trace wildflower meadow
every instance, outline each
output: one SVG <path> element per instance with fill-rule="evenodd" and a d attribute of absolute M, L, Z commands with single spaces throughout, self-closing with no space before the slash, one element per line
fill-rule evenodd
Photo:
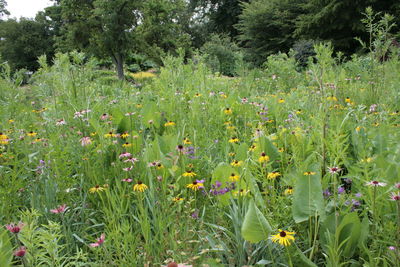
<path fill-rule="evenodd" d="M 6 64 L 2 65 L 0 91 L 0 266 L 171 266 L 295 266 L 364 267 L 400 266 L 400 61 L 397 55 L 384 60 L 368 55 L 342 62 L 329 44 L 315 45 L 316 59 L 305 69 L 299 70 L 294 58 L 285 54 L 271 55 L 262 68 L 250 70 L 243 67 L 235 78 L 213 74 L 200 57 L 185 61 L 183 56 L 166 56 L 158 72 L 132 75 L 134 82 L 112 79 L 91 58 L 76 52 L 56 55 L 50 66 L 44 57 L 39 58 L 40 67 L 25 85 L 21 76 L 11 76 Z"/>

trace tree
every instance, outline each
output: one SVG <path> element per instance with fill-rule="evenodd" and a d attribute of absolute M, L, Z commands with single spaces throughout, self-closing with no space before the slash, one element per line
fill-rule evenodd
<path fill-rule="evenodd" d="M 131 47 L 132 41 L 135 39 L 134 34 L 141 16 L 139 8 L 142 2 L 138 0 L 61 0 L 59 3 L 61 7 L 61 11 L 63 23 L 61 31 L 61 38 L 59 38 L 58 45 L 61 50 L 68 50 L 77 49 L 86 51 L 100 58 L 110 57 L 115 65 L 119 79 L 124 79 L 124 74 L 123 65 L 126 54 Z"/>
<path fill-rule="evenodd" d="M 256 0 L 243 4 L 243 13 L 239 16 L 240 20 L 236 27 L 240 33 L 238 37 L 247 53 L 248 59 L 258 66 L 265 62 L 269 55 L 282 51 L 287 52 L 293 44 L 295 40 L 293 36 L 295 29 L 295 22 L 298 16 L 302 11 L 301 5 L 305 0 Z"/>
<path fill-rule="evenodd" d="M 0 18 L 5 15 L 9 15 L 10 14 L 8 10 L 6 9 L 7 3 L 5 0 L 0 0 Z"/>
<path fill-rule="evenodd" d="M 299 16 L 296 25 L 296 37 L 307 39 L 319 39 L 329 41 L 334 45 L 335 49 L 349 53 L 353 53 L 360 47 L 358 41 L 353 37 L 361 37 L 367 40 L 367 35 L 364 26 L 361 21 L 364 16 L 363 14 L 368 6 L 371 6 L 374 11 L 391 14 L 396 18 L 396 22 L 399 27 L 400 23 L 400 1 L 396 0 L 387 0 L 383 1 L 379 0 L 313 0 L 305 2 L 302 6 L 304 13 Z"/>
<path fill-rule="evenodd" d="M 30 70 L 36 70 L 38 66 L 37 59 L 40 56 L 44 54 L 51 58 L 54 53 L 51 30 L 46 25 L 43 21 L 39 21 L 22 18 L 18 21 L 12 19 L 0 22 L 0 53 L 3 59 L 7 61 L 12 69 L 15 70 L 23 68 Z"/>

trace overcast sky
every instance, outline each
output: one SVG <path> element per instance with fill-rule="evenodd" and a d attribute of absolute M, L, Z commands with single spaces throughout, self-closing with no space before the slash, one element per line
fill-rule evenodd
<path fill-rule="evenodd" d="M 7 4 L 7 9 L 10 13 L 10 18 L 16 17 L 17 18 L 23 17 L 34 18 L 37 12 L 42 10 L 46 7 L 52 5 L 52 2 L 49 0 L 6 0 Z"/>

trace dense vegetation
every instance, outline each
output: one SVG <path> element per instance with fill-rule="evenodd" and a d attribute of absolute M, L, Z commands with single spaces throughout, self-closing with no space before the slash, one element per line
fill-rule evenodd
<path fill-rule="evenodd" d="M 0 224 L 0 266 L 182 266 L 299 266 L 400 267 L 400 52 L 396 38 L 398 16 L 375 12 L 380 11 L 400 14 L 398 1 L 255 0 L 251 1 L 206 0 L 152 0 L 146 1 L 60 0 L 33 19 L 0 21 L 0 50 L 3 61 L 0 67 Z M 6 1 L 0 0 L 0 14 L 7 14 Z"/>
<path fill-rule="evenodd" d="M 0 20 L 0 56 L 9 63 L 13 71 L 23 68 L 33 71 L 39 67 L 36 58 L 45 54 L 49 63 L 56 52 L 84 52 L 99 59 L 103 67 L 110 68 L 114 65 L 120 79 L 124 79 L 124 70 L 135 71 L 145 70 L 162 65 L 162 58 L 168 54 L 177 55 L 179 50 L 185 51 L 185 59 L 190 59 L 199 51 L 203 54 L 208 54 L 207 64 L 213 69 L 230 76 L 237 75 L 235 68 L 245 63 L 258 68 L 266 61 L 269 55 L 280 52 L 288 53 L 291 48 L 307 50 L 308 44 L 328 41 L 332 43 L 336 52 L 343 52 L 347 59 L 354 53 L 363 54 L 368 52 L 355 37 L 367 42 L 370 37 L 362 22 L 366 8 L 370 7 L 376 12 L 376 21 L 385 14 L 390 14 L 390 24 L 394 24 L 387 38 L 398 44 L 395 40 L 399 37 L 400 13 L 400 3 L 396 0 L 379 1 L 375 0 L 362 1 L 346 0 L 255 0 L 251 1 L 225 0 L 151 0 L 141 1 L 113 0 L 53 0 L 53 5 L 38 13 L 35 19 Z M 0 4 L 0 16 L 7 14 L 6 2 L 2 0 Z"/>

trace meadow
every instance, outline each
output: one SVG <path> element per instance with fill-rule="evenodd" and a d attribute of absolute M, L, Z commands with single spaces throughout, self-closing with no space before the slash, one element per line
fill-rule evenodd
<path fill-rule="evenodd" d="M 57 54 L 52 65 L 48 65 L 43 57 L 39 61 L 41 66 L 26 85 L 21 84 L 22 77 L 11 75 L 6 65 L 2 65 L 0 85 L 0 266 L 165 266 L 174 262 L 184 266 L 355 266 L 400 266 L 400 63 L 398 55 L 382 62 L 369 55 L 353 58 L 345 62 L 333 56 L 331 46 L 316 45 L 316 60 L 300 71 L 293 57 L 282 54 L 269 57 L 263 68 L 252 70 L 242 69 L 236 78 L 212 74 L 200 58 L 184 62 L 183 57 L 166 57 L 158 74 L 139 74 L 134 82 L 118 81 L 96 66 L 96 62 L 79 53 Z"/>

